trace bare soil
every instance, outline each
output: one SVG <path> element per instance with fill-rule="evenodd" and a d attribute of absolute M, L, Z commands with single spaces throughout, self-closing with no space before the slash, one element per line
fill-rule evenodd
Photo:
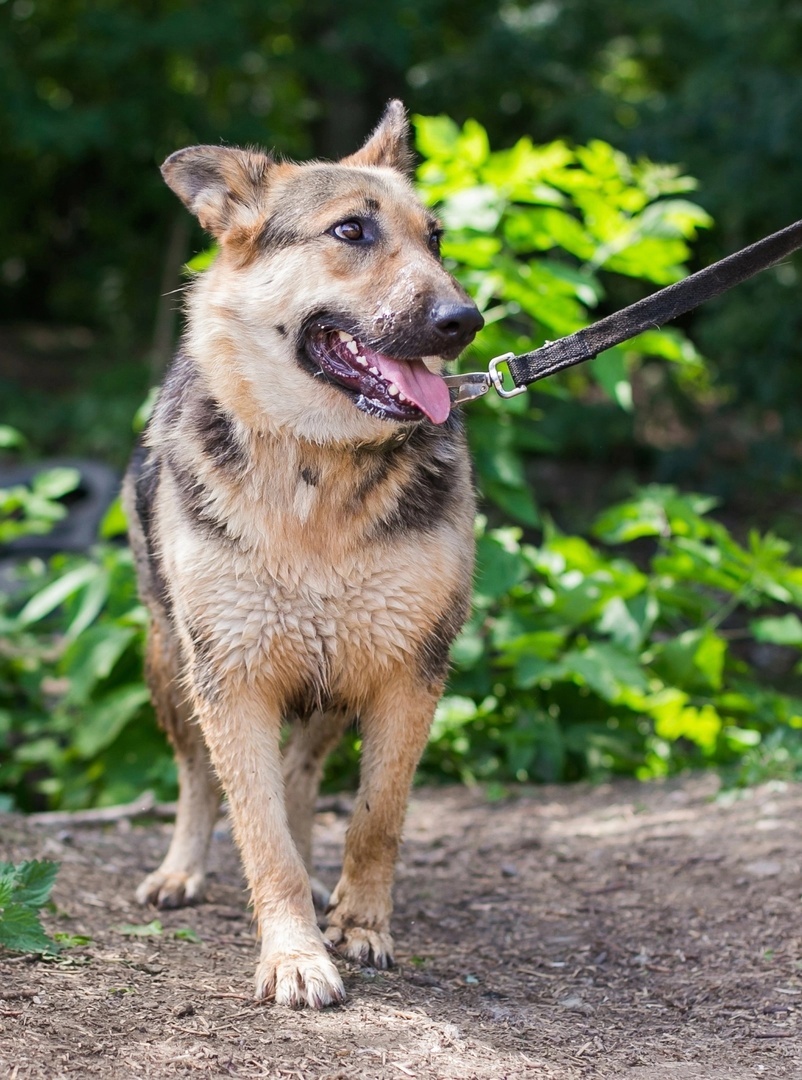
<path fill-rule="evenodd" d="M 295 1012 L 249 1000 L 257 949 L 236 856 L 222 821 L 213 846 L 209 902 L 199 907 L 158 914 L 164 930 L 159 937 L 126 937 L 120 926 L 146 923 L 157 915 L 135 907 L 133 888 L 164 852 L 168 827 L 158 823 L 85 828 L 41 827 L 15 816 L 2 819 L 3 859 L 46 857 L 62 862 L 46 927 L 91 936 L 91 944 L 67 950 L 56 960 L 0 957 L 0 1076 L 22 1080 L 69 1077 L 294 1077 L 306 1080 L 519 1078 L 634 1080 L 728 1080 L 802 1078 L 800 1007 L 802 1003 L 802 786 L 768 785 L 737 796 L 718 796 L 714 777 L 697 777 L 671 784 L 527 788 L 498 803 L 468 789 L 418 790 L 412 800 L 396 891 L 397 968 L 388 973 L 342 965 L 349 1002 L 323 1013 Z M 318 874 L 334 884 L 345 826 L 344 802 L 327 800 L 319 815 Z M 184 927 L 196 932 L 199 942 L 174 937 Z"/>

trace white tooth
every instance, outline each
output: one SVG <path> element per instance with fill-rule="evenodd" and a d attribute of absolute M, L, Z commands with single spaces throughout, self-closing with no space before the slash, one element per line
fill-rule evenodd
<path fill-rule="evenodd" d="M 354 340 L 352 336 L 348 333 L 342 330 L 338 330 L 338 334 L 340 341 L 345 342 L 349 342 Z"/>
<path fill-rule="evenodd" d="M 358 344 L 355 339 L 351 338 L 346 344 L 346 348 L 355 356 L 358 352 Z"/>
<path fill-rule="evenodd" d="M 400 403 L 408 403 L 409 400 L 403 393 L 399 392 L 398 398 Z"/>
<path fill-rule="evenodd" d="M 396 384 L 390 382 L 388 390 L 389 395 L 394 397 L 400 394 L 400 391 Z"/>
<path fill-rule="evenodd" d="M 359 365 L 363 367 L 367 367 L 367 361 L 363 355 L 357 354 L 356 359 Z"/>
<path fill-rule="evenodd" d="M 380 373 L 379 369 L 374 366 L 373 366 L 369 368 L 370 373 L 374 375 L 378 376 Z"/>

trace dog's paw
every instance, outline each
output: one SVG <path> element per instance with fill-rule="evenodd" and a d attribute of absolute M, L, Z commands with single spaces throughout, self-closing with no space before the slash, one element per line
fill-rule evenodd
<path fill-rule="evenodd" d="M 190 874 L 183 872 L 157 870 L 144 879 L 136 890 L 136 900 L 142 905 L 153 905 L 162 909 L 176 908 L 200 902 L 204 898 L 205 888 L 205 875 L 201 873 Z"/>
<path fill-rule="evenodd" d="M 348 959 L 363 965 L 370 966 L 380 969 L 388 969 L 394 965 L 394 950 L 393 941 L 389 932 L 369 929 L 357 926 L 353 926 L 345 928 L 330 924 L 323 936 L 327 945 Z"/>
<path fill-rule="evenodd" d="M 298 954 L 263 958 L 257 967 L 255 993 L 257 999 L 275 1000 L 276 1004 L 297 1008 L 307 1005 L 315 1010 L 342 1003 L 345 999 L 345 989 L 341 978 L 331 959 L 322 951 L 318 954 Z"/>

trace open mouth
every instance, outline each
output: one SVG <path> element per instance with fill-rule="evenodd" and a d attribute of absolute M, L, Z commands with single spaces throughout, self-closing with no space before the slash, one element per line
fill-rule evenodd
<path fill-rule="evenodd" d="M 317 323 L 305 338 L 306 353 L 327 378 L 349 393 L 358 409 L 379 418 L 403 422 L 417 422 L 427 418 L 438 425 L 448 418 L 451 405 L 449 391 L 442 378 L 429 370 L 421 359 L 399 359 L 376 351 L 343 329 L 324 327 Z"/>

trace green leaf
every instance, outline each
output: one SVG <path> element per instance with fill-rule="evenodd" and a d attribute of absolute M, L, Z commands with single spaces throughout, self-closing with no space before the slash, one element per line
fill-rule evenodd
<path fill-rule="evenodd" d="M 8 425 L 0 424 L 0 448 L 6 449 L 22 447 L 26 441 L 21 432 Z"/>
<path fill-rule="evenodd" d="M 154 386 L 149 391 L 145 399 L 135 414 L 132 425 L 134 432 L 138 434 L 142 432 L 146 426 L 151 416 L 160 392 L 160 386 Z M 201 269 L 206 267 L 196 267 L 192 265 L 197 260 L 202 260 L 205 254 L 198 255 L 186 265 L 190 269 Z"/>
<path fill-rule="evenodd" d="M 4 907 L 0 919 L 0 946 L 15 952 L 26 953 L 58 952 L 59 947 L 44 931 L 36 911 L 23 904 L 11 903 Z"/>
<path fill-rule="evenodd" d="M 781 617 L 766 618 L 753 621 L 750 625 L 750 630 L 758 641 L 779 645 L 792 646 L 802 646 L 802 621 L 796 614 L 788 614 Z"/>
<path fill-rule="evenodd" d="M 667 683 L 685 689 L 720 689 L 722 685 L 724 663 L 727 649 L 725 641 L 708 628 L 686 630 L 667 643 L 661 643 L 655 647 L 653 666 L 655 670 Z"/>
<path fill-rule="evenodd" d="M 173 934 L 174 939 L 194 943 L 200 943 L 202 940 L 194 929 L 188 927 L 186 928 L 180 928 L 174 931 Z"/>
<path fill-rule="evenodd" d="M 39 497 L 50 500 L 56 500 L 73 491 L 79 486 L 81 479 L 79 471 L 74 468 L 60 467 L 47 470 L 37 474 L 32 481 L 32 490 Z"/>
<path fill-rule="evenodd" d="M 160 937 L 163 933 L 163 927 L 160 920 L 155 919 L 147 924 L 123 924 L 117 927 L 118 932 L 126 936 L 141 938 L 148 937 Z"/>
<path fill-rule="evenodd" d="M 101 538 L 107 540 L 126 535 L 128 528 L 128 524 L 121 500 L 118 496 L 110 505 L 101 522 L 99 532 Z"/>
<path fill-rule="evenodd" d="M 58 578 L 32 597 L 21 611 L 16 620 L 19 627 L 26 627 L 44 618 L 81 589 L 97 578 L 102 571 L 95 563 L 89 562 L 75 568 Z"/>
<path fill-rule="evenodd" d="M 65 932 L 55 932 L 53 936 L 54 941 L 63 949 L 82 947 L 92 943 L 93 937 L 86 935 L 75 935 Z"/>
<path fill-rule="evenodd" d="M 612 400 L 616 401 L 619 406 L 626 411 L 632 411 L 633 407 L 632 389 L 630 383 L 625 350 L 620 348 L 608 350 L 597 357 L 591 366 L 591 374 Z"/>
<path fill-rule="evenodd" d="M 414 115 L 412 121 L 416 135 L 416 145 L 422 155 L 429 159 L 437 160 L 450 158 L 456 150 L 460 135 L 460 130 L 457 124 L 450 118 L 446 116 L 428 116 Z"/>
<path fill-rule="evenodd" d="M 526 566 L 524 560 L 519 551 L 512 549 L 501 539 L 500 533 L 482 535 L 477 544 L 477 579 L 475 588 L 477 597 L 486 600 L 492 600 L 505 594 L 526 575 Z"/>
<path fill-rule="evenodd" d="M 132 683 L 117 688 L 107 694 L 96 704 L 87 709 L 76 735 L 74 746 L 77 753 L 85 758 L 92 758 L 104 748 L 112 744 L 123 729 L 150 697 L 147 687 L 140 683 Z"/>
<path fill-rule="evenodd" d="M 75 639 L 94 622 L 108 600 L 110 584 L 110 573 L 103 567 L 99 567 L 97 573 L 88 584 L 84 591 L 76 611 L 65 632 L 65 638 L 71 641 Z"/>
<path fill-rule="evenodd" d="M 11 867 L 14 877 L 14 888 L 13 897 L 16 902 L 35 908 L 40 908 L 47 902 L 55 880 L 59 867 L 58 863 L 46 860 L 31 860 L 20 863 L 15 867 Z M 8 871 L 10 863 L 0 864 L 0 874 L 5 875 Z"/>
<path fill-rule="evenodd" d="M 70 685 L 66 699 L 69 703 L 80 704 L 87 702 L 97 683 L 109 677 L 113 668 L 137 634 L 137 630 L 133 627 L 105 623 L 90 628 L 68 647 L 62 659 L 61 669 L 68 675 Z"/>
<path fill-rule="evenodd" d="M 614 646 L 600 643 L 590 645 L 582 651 L 573 650 L 563 656 L 562 665 L 572 675 L 578 675 L 583 682 L 609 703 L 617 703 L 625 690 L 643 692 L 648 689 L 648 682 L 641 665 L 628 654 Z"/>
<path fill-rule="evenodd" d="M 50 861 L 30 860 L 16 865 L 8 862 L 0 862 L 0 946 L 19 952 L 58 952 L 58 945 L 47 936 L 40 923 L 37 912 L 48 900 L 59 864 Z"/>

